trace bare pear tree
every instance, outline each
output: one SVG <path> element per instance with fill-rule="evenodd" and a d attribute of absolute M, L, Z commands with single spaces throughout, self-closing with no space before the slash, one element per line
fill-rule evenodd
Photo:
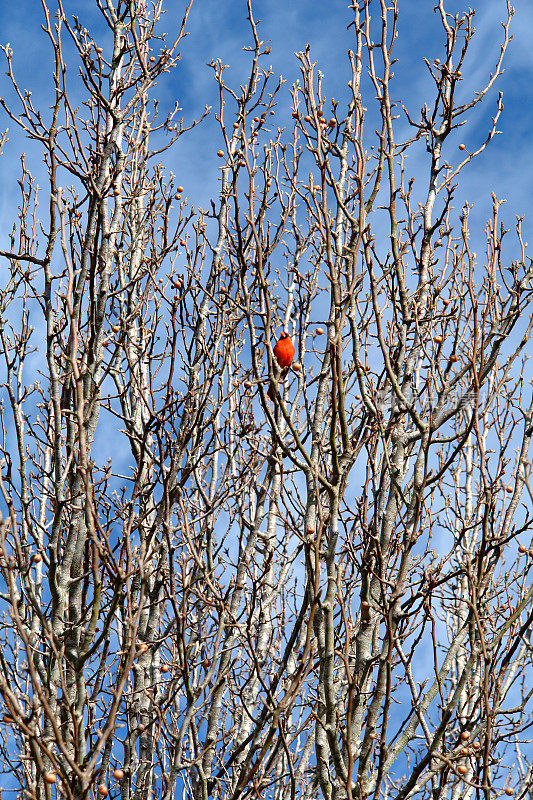
<path fill-rule="evenodd" d="M 195 138 L 200 120 L 185 119 L 178 104 L 167 114 L 158 103 L 158 86 L 179 66 L 192 0 L 173 39 L 161 0 L 96 0 L 109 37 L 100 45 L 70 8 L 42 0 L 43 28 L 53 59 L 49 104 L 40 108 L 17 77 L 17 54 L 4 46 L 10 100 L 0 100 L 7 123 L 32 142 L 21 163 L 19 205 L 1 252 L 0 318 L 1 386 L 0 664 L 2 797 L 140 800 L 182 798 L 350 800 L 531 797 L 532 513 L 529 455 L 533 426 L 533 403 L 526 363 L 533 319 L 532 270 L 520 218 L 507 230 L 498 197 L 484 231 L 473 229 L 460 175 L 495 137 L 503 103 L 498 91 L 514 11 L 503 1 L 501 36 L 487 80 L 464 97 L 475 13 L 448 14 L 443 0 L 419 13 L 439 20 L 442 36 L 424 62 L 434 86 L 420 112 L 401 102 L 393 79 L 399 0 L 362 0 L 346 7 L 353 47 L 345 57 L 348 97 L 331 98 L 310 47 L 297 54 L 301 76 L 289 92 L 274 72 L 249 0 L 248 80 L 233 86 L 221 61 L 211 63 L 220 103 L 209 112 L 219 125 L 220 191 L 208 210 L 196 209 L 166 165 L 167 154 L 183 135 Z M 458 139 L 482 104 L 492 103 L 492 121 L 474 150 Z M 282 330 L 291 335 L 297 354 L 290 370 L 279 371 L 273 348 Z"/>

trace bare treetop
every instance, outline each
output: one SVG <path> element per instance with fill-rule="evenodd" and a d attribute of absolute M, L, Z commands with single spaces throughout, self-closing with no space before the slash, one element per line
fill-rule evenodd
<path fill-rule="evenodd" d="M 530 456 L 533 402 L 525 368 L 531 333 L 532 269 L 520 215 L 507 231 L 496 195 L 484 231 L 475 230 L 461 187 L 462 174 L 496 137 L 504 100 L 497 90 L 511 36 L 512 7 L 504 2 L 492 69 L 468 98 L 462 88 L 475 31 L 473 9 L 450 15 L 443 0 L 419 13 L 437 18 L 442 35 L 424 61 L 433 86 L 419 112 L 395 97 L 393 78 L 401 10 L 397 0 L 363 0 L 346 8 L 352 48 L 338 63 L 346 72 L 347 96 L 335 100 L 310 46 L 295 55 L 301 75 L 290 89 L 289 126 L 282 79 L 273 70 L 251 0 L 247 2 L 249 76 L 238 86 L 219 58 L 210 63 L 219 101 L 198 120 L 184 117 L 178 98 L 168 114 L 159 109 L 161 80 L 179 68 L 192 6 L 184 4 L 177 33 L 160 2 L 97 1 L 112 46 L 94 40 L 82 15 L 43 1 L 43 34 L 53 55 L 52 106 L 40 108 L 17 79 L 17 53 L 3 47 L 12 101 L 0 100 L 5 116 L 39 149 L 47 179 L 38 189 L 33 151 L 21 161 L 19 204 L 0 252 L 1 425 L 0 628 L 0 784 L 8 797 L 233 800 L 490 798 L 531 793 L 531 634 L 533 615 Z M 185 135 L 194 142 L 208 113 L 217 121 L 219 190 L 205 209 L 191 207 L 186 184 L 168 168 L 171 149 Z M 492 118 L 474 149 L 455 139 L 481 103 L 492 103 Z M 425 147 L 424 198 L 408 157 Z"/>

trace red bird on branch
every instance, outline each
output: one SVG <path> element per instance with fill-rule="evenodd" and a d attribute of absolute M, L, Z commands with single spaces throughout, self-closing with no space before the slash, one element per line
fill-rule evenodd
<path fill-rule="evenodd" d="M 280 337 L 273 350 L 274 355 L 278 364 L 281 369 L 280 377 L 284 377 L 287 373 L 293 361 L 295 353 L 295 348 L 290 336 L 287 332 L 283 332 Z M 269 384 L 268 397 L 273 401 L 275 396 L 273 384 L 272 383 Z"/>
<path fill-rule="evenodd" d="M 287 332 L 283 332 L 280 336 L 279 340 L 275 346 L 273 351 L 279 366 L 283 369 L 289 367 L 292 363 L 295 353 L 295 348 L 290 336 Z"/>

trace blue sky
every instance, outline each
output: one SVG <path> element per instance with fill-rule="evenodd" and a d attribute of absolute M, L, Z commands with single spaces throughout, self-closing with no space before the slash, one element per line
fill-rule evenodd
<path fill-rule="evenodd" d="M 528 216 L 532 198 L 530 130 L 533 122 L 533 14 L 528 0 L 518 0 L 512 27 L 513 40 L 507 54 L 504 73 L 497 87 L 504 92 L 504 110 L 498 126 L 501 132 L 482 155 L 462 172 L 455 202 L 457 213 L 465 201 L 476 203 L 471 213 L 473 247 L 482 255 L 484 248 L 483 228 L 492 206 L 491 192 L 508 200 L 501 213 L 508 227 L 512 227 L 515 216 L 524 214 L 524 240 L 531 239 L 531 220 Z M 292 125 L 289 89 L 300 73 L 295 53 L 311 43 L 311 55 L 325 75 L 324 89 L 329 97 L 344 98 L 350 71 L 346 51 L 353 46 L 353 33 L 346 27 L 351 18 L 348 0 L 330 0 L 324 13 L 324 3 L 313 0 L 255 0 L 254 11 L 261 38 L 271 46 L 271 55 L 263 62 L 287 80 L 279 96 L 276 125 Z M 217 108 L 218 90 L 208 63 L 217 57 L 230 66 L 225 76 L 236 87 L 248 76 L 249 55 L 241 48 L 251 42 L 245 0 L 195 0 L 189 20 L 189 35 L 181 45 L 182 60 L 177 70 L 154 90 L 164 106 L 172 107 L 178 98 L 186 122 L 201 115 L 206 104 Z M 391 92 L 394 99 L 401 99 L 415 118 L 423 101 L 432 97 L 432 85 L 422 57 L 442 57 L 443 35 L 434 0 L 400 0 L 399 33 Z M 14 51 L 14 68 L 22 86 L 32 91 L 34 103 L 46 111 L 50 101 L 50 75 L 51 55 L 46 35 L 41 31 L 42 15 L 41 0 L 21 0 L 16 4 L 0 0 L 0 43 L 10 43 Z M 215 156 L 223 141 L 213 112 L 195 131 L 183 137 L 163 158 L 193 205 L 208 207 L 210 198 L 217 195 L 220 160 Z M 44 185 L 43 167 L 39 150 L 26 140 L 0 108 L 0 130 L 10 127 L 10 140 L 0 161 L 2 192 L 0 199 L 0 248 L 5 246 L 18 201 L 19 156 L 27 151 L 29 167 Z M 497 57 L 501 38 L 500 23 L 506 12 L 505 0 L 482 0 L 475 21 L 477 32 L 472 44 L 462 86 L 465 98 L 481 88 Z M 460 131 L 448 137 L 444 154 L 453 164 L 459 159 L 458 143 L 463 142 L 472 150 L 483 140 L 496 105 L 496 91 L 492 92 Z M 66 13 L 77 14 L 107 54 L 110 48 L 110 34 L 93 0 L 64 0 Z M 416 177 L 415 196 L 422 200 L 427 186 L 428 155 L 422 142 L 410 154 L 407 169 Z M 162 28 L 172 34 L 181 22 L 184 6 L 183 0 L 165 0 L 166 13 Z M 376 114 L 373 91 L 367 81 L 363 102 L 368 109 L 366 130 L 370 141 Z M 7 78 L 1 77 L 0 96 L 10 97 Z M 451 0 L 446 7 L 451 12 L 462 10 L 464 6 Z M 111 448 L 112 437 L 104 437 L 104 441 Z M 70 47 L 66 33 L 64 39 L 67 53 Z M 45 198 L 41 197 L 41 209 L 45 210 Z M 114 418 L 108 424 L 114 430 Z M 406 127 L 399 119 L 399 129 Z"/>
<path fill-rule="evenodd" d="M 465 201 L 476 203 L 471 213 L 473 247 L 482 255 L 484 247 L 483 227 L 492 207 L 491 192 L 508 200 L 501 213 L 508 227 L 512 227 L 515 216 L 524 214 L 524 239 L 531 239 L 531 220 L 528 216 L 532 198 L 530 130 L 533 124 L 533 14 L 528 0 L 517 0 L 512 29 L 513 37 L 498 86 L 504 93 L 504 110 L 498 126 L 502 133 L 461 175 L 455 203 L 457 213 Z M 280 94 L 275 125 L 292 125 L 289 89 L 300 73 L 295 53 L 311 43 L 311 55 L 325 75 L 324 89 L 329 97 L 344 98 L 350 71 L 346 51 L 353 46 L 353 32 L 346 27 L 351 18 L 348 0 L 330 0 L 326 7 L 315 0 L 255 0 L 253 7 L 261 38 L 271 46 L 271 55 L 263 62 L 287 80 Z M 208 63 L 217 57 L 230 66 L 225 76 L 236 87 L 248 76 L 249 55 L 242 48 L 251 41 L 245 0 L 195 0 L 189 20 L 189 35 L 181 44 L 182 61 L 171 77 L 165 77 L 154 91 L 163 106 L 172 107 L 178 98 L 186 122 L 201 115 L 206 104 L 217 108 L 218 90 Z M 395 52 L 398 59 L 391 88 L 393 99 L 401 99 L 415 118 L 422 103 L 432 97 L 432 85 L 422 57 L 442 57 L 443 37 L 439 18 L 434 12 L 435 0 L 400 0 L 399 35 Z M 50 80 L 51 52 L 41 25 L 43 17 L 40 0 L 19 0 L 16 4 L 0 0 L 0 41 L 14 49 L 14 68 L 22 87 L 31 90 L 34 103 L 46 112 L 51 98 Z M 208 207 L 210 198 L 217 196 L 220 160 L 215 156 L 223 141 L 213 112 L 195 131 L 181 138 L 175 147 L 163 156 L 169 170 L 173 171 L 192 205 Z M 10 139 L 0 160 L 2 191 L 0 198 L 0 246 L 5 247 L 18 201 L 19 156 L 26 151 L 28 165 L 43 186 L 44 180 L 40 151 L 21 134 L 0 108 L 0 131 L 8 127 Z M 500 20 L 505 17 L 505 0 L 481 0 L 475 22 L 477 30 L 463 74 L 462 92 L 465 98 L 481 88 L 498 55 L 501 38 Z M 460 131 L 448 137 L 444 155 L 454 164 L 459 159 L 458 143 L 463 142 L 472 150 L 483 140 L 496 105 L 496 91 L 492 92 Z M 93 0 L 64 0 L 65 12 L 77 15 L 109 54 L 110 34 Z M 415 197 L 422 200 L 427 186 L 428 155 L 422 142 L 410 154 L 407 169 L 415 176 Z M 171 34 L 176 31 L 183 15 L 184 0 L 165 0 L 166 13 L 162 27 Z M 368 109 L 366 130 L 370 142 L 376 113 L 373 91 L 367 82 L 364 88 L 364 104 Z M 1 77 L 0 96 L 12 97 L 6 77 Z M 465 6 L 450 0 L 446 8 L 451 12 L 462 10 Z M 73 78 L 78 66 L 73 62 L 71 73 Z M 65 47 L 69 50 L 68 34 L 64 35 Z M 40 207 L 44 210 L 47 202 L 42 196 Z M 399 119 L 399 129 L 405 129 L 404 121 Z M 52 12 L 55 0 L 48 0 Z"/>
<path fill-rule="evenodd" d="M 465 171 L 457 198 L 476 201 L 472 219 L 482 225 L 491 204 L 491 191 L 508 199 L 506 214 L 510 222 L 515 213 L 525 214 L 531 204 L 529 132 L 533 121 L 533 51 L 530 44 L 533 36 L 533 14 L 528 0 L 518 0 L 512 27 L 513 39 L 506 61 L 506 71 L 498 85 L 504 92 L 504 110 L 499 127 L 503 132 L 482 157 Z M 254 4 L 255 18 L 261 21 L 260 36 L 273 47 L 269 63 L 287 79 L 276 123 L 282 125 L 289 121 L 289 87 L 299 73 L 294 53 L 309 43 L 324 75 L 326 91 L 339 99 L 344 93 L 348 78 L 346 51 L 353 43 L 352 32 L 345 29 L 349 18 L 348 0 L 331 0 L 326 4 L 314 0 L 258 0 Z M 231 66 L 226 75 L 236 84 L 246 77 L 248 58 L 241 46 L 249 41 L 245 0 L 195 0 L 190 18 L 189 34 L 181 49 L 183 59 L 177 72 L 156 90 L 163 103 L 178 98 L 186 119 L 199 115 L 205 104 L 216 106 L 217 89 L 207 62 L 218 57 Z M 400 15 L 393 94 L 416 113 L 430 86 L 422 55 L 441 56 L 442 38 L 439 21 L 433 12 L 434 0 L 400 0 Z M 46 106 L 49 95 L 47 79 L 50 54 L 45 34 L 41 31 L 42 13 L 40 0 L 20 0 L 16 3 L 0 0 L 0 42 L 9 42 L 15 52 L 14 63 L 22 84 L 33 92 L 33 100 Z M 192 135 L 183 138 L 166 158 L 192 202 L 206 204 L 211 192 L 216 191 L 217 167 L 216 151 L 221 141 L 217 124 L 212 116 Z M 498 20 L 505 14 L 505 0 L 481 0 L 476 18 L 477 33 L 471 49 L 471 68 L 464 70 L 464 94 L 481 87 L 482 79 L 491 68 L 498 52 L 500 31 Z M 18 157 L 29 145 L 1 113 L 0 128 L 10 127 L 10 139 L 0 166 L 3 188 L 0 209 L 0 226 L 9 225 Z M 105 49 L 110 37 L 93 0 L 64 0 L 65 11 L 78 15 Z M 493 93 L 457 138 L 472 147 L 480 141 L 495 104 Z M 180 0 L 167 0 L 164 27 L 171 33 L 181 21 L 184 4 Z M 415 176 L 421 168 L 425 184 L 424 155 L 420 164 L 411 163 Z M 446 6 L 452 12 L 467 7 L 451 1 Z M 372 92 L 364 100 L 371 114 Z M 0 94 L 6 97 L 6 82 L 0 82 Z"/>

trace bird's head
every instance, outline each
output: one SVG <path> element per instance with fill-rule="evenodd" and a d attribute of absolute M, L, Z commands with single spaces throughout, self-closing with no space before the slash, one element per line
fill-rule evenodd
<path fill-rule="evenodd" d="M 280 340 L 285 340 L 283 339 L 289 338 L 289 333 L 285 331 L 280 334 Z"/>

